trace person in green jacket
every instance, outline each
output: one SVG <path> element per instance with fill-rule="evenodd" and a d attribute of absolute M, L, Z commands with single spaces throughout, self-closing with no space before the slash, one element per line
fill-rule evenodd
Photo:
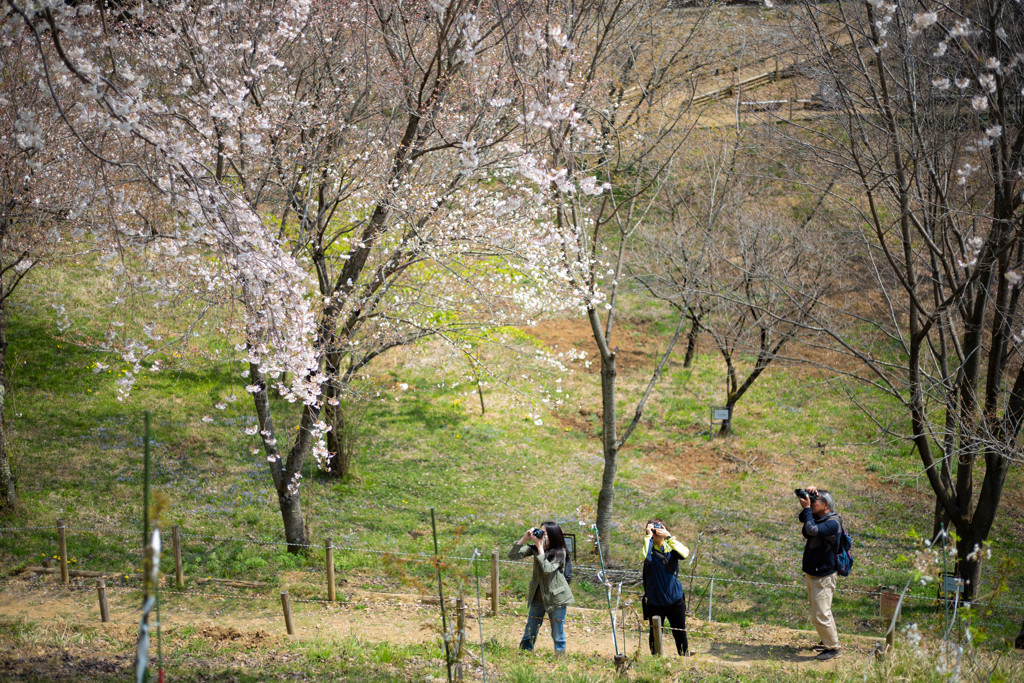
<path fill-rule="evenodd" d="M 556 522 L 544 522 L 541 527 L 528 529 L 522 538 L 515 542 L 508 554 L 509 559 L 517 560 L 533 556 L 533 572 L 527 599 L 529 613 L 520 648 L 528 651 L 532 651 L 544 614 L 547 613 L 550 622 L 555 653 L 565 653 L 566 641 L 564 624 L 567 606 L 575 601 L 564 573 L 569 557 L 563 533 Z"/>

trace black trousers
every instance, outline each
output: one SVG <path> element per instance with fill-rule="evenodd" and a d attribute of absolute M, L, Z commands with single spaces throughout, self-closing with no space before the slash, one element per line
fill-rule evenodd
<path fill-rule="evenodd" d="M 685 596 L 679 602 L 668 606 L 658 606 L 647 603 L 644 607 L 644 615 L 649 619 L 656 616 L 662 617 L 663 631 L 666 627 L 666 623 L 670 623 L 678 655 L 685 655 L 688 651 L 688 642 L 685 621 L 686 608 Z M 653 655 L 655 651 L 654 632 L 651 628 L 649 635 L 649 643 Z"/>

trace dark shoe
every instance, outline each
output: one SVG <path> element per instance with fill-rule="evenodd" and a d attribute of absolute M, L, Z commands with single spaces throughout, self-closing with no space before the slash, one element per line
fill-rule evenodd
<path fill-rule="evenodd" d="M 821 661 L 826 661 L 839 656 L 840 654 L 840 648 L 835 648 L 833 649 L 825 649 L 818 654 L 814 659 Z"/>
<path fill-rule="evenodd" d="M 813 646 L 811 649 L 817 651 L 823 651 L 827 649 L 824 645 L 822 641 L 819 641 L 819 643 Z"/>

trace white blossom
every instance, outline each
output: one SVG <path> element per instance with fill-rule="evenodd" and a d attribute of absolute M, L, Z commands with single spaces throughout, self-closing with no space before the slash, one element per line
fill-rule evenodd
<path fill-rule="evenodd" d="M 580 181 L 580 190 L 586 195 L 591 196 L 600 195 L 605 191 L 611 189 L 611 184 L 606 182 L 604 183 L 598 184 L 595 176 L 587 176 Z"/>
<path fill-rule="evenodd" d="M 938 16 L 936 12 L 932 11 L 915 13 L 911 26 L 907 29 L 910 36 L 916 36 L 934 24 L 938 21 Z"/>

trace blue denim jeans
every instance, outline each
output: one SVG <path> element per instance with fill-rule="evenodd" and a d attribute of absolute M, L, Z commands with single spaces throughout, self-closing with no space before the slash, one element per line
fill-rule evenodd
<path fill-rule="evenodd" d="M 527 623 L 520 645 L 523 650 L 532 651 L 545 613 L 543 605 L 540 601 L 533 601 L 530 605 Z M 566 641 L 564 625 L 567 607 L 563 606 L 551 610 L 547 612 L 550 623 L 555 652 L 566 652 Z"/>

